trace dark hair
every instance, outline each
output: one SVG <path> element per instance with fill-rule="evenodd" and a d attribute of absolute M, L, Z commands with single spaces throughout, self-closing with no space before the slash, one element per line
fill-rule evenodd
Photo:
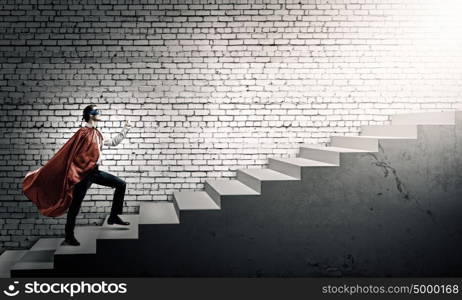
<path fill-rule="evenodd" d="M 90 111 L 94 109 L 93 108 L 97 105 L 89 105 L 84 108 L 83 113 L 82 120 L 86 120 L 84 121 L 88 122 L 90 118 Z"/>

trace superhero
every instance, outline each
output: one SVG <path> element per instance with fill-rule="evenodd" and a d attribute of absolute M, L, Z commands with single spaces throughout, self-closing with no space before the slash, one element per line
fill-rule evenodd
<path fill-rule="evenodd" d="M 84 108 L 82 120 L 86 121 L 85 125 L 78 130 L 45 165 L 34 171 L 27 173 L 22 184 L 22 188 L 24 195 L 35 204 L 42 215 L 53 217 L 57 217 L 67 213 L 67 218 L 65 228 L 65 238 L 62 245 L 80 245 L 74 234 L 75 222 L 83 199 L 92 183 L 109 187 L 115 188 L 110 215 L 107 221 L 108 225 L 127 226 L 130 222 L 123 221 L 118 215 L 122 213 L 124 197 L 126 189 L 126 182 L 118 177 L 98 168 L 102 163 L 102 146 L 117 146 L 125 137 L 132 125 L 130 121 L 126 121 L 122 130 L 114 138 L 107 138 L 97 129 L 97 124 L 100 120 L 101 111 L 94 105 L 89 105 Z"/>

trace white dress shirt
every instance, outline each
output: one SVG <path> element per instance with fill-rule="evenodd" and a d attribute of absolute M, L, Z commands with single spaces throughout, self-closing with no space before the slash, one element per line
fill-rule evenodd
<path fill-rule="evenodd" d="M 124 126 L 121 132 L 117 133 L 114 137 L 106 138 L 104 134 L 97 128 L 96 129 L 100 132 L 103 137 L 103 145 L 110 147 L 117 146 L 125 137 L 127 133 L 131 127 Z M 102 163 L 102 145 L 99 144 L 100 143 L 99 139 L 97 139 L 98 143 L 98 147 L 100 154 L 97 163 L 99 165 L 103 164 Z M 88 127 L 95 127 L 94 125 L 88 122 L 86 122 L 85 126 Z"/>

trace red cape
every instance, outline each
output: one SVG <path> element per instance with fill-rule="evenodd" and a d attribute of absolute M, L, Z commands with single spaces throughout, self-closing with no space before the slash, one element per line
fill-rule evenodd
<path fill-rule="evenodd" d="M 90 127 L 81 127 L 61 148 L 45 165 L 34 171 L 27 173 L 22 184 L 22 189 L 25 196 L 35 204 L 42 215 L 53 217 L 57 217 L 66 213 L 72 201 L 74 186 L 84 178 L 95 167 L 100 154 L 98 147 L 97 137 L 102 141 L 101 133 L 97 129 Z"/>

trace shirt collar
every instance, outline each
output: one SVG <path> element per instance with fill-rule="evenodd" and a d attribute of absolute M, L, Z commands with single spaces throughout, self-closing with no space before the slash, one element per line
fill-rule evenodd
<path fill-rule="evenodd" d="M 86 122 L 85 126 L 88 127 L 93 128 L 91 127 L 95 127 L 95 128 L 97 127 L 92 124 L 93 123 Z"/>

